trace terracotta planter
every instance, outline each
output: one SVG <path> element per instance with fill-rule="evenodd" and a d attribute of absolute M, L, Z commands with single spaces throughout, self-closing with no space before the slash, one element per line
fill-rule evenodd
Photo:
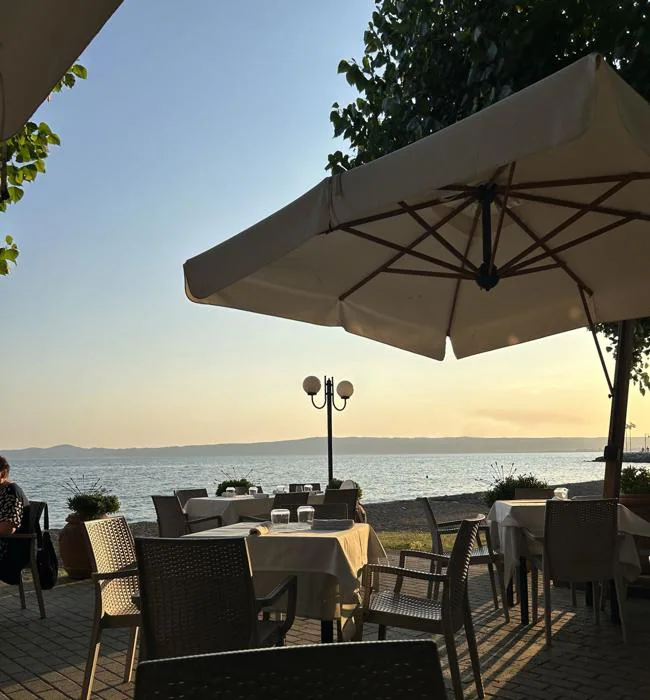
<path fill-rule="evenodd" d="M 640 517 L 646 520 L 650 521 L 650 493 L 646 494 L 639 494 L 621 495 L 619 501 L 623 505 Z M 639 552 L 643 574 L 650 574 L 650 565 L 649 561 L 650 553 L 650 538 L 644 537 L 635 537 L 635 541 Z"/>
<path fill-rule="evenodd" d="M 62 564 L 69 577 L 75 579 L 84 579 L 90 577 L 92 569 L 88 545 L 83 525 L 83 519 L 78 513 L 71 513 L 66 519 L 66 524 L 59 534 L 59 551 Z M 108 517 L 104 515 L 100 518 Z"/>

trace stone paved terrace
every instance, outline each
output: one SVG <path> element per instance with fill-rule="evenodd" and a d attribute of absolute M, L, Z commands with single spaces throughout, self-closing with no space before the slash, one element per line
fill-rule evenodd
<path fill-rule="evenodd" d="M 470 589 L 485 688 L 487 697 L 521 700 L 525 698 L 585 700 L 592 698 L 643 700 L 650 698 L 650 599 L 632 599 L 628 600 L 629 645 L 623 645 L 619 630 L 605 618 L 597 628 L 580 598 L 578 610 L 570 609 L 568 592 L 563 589 L 553 589 L 554 640 L 551 650 L 545 649 L 543 622 L 523 629 L 517 624 L 518 608 L 514 608 L 510 624 L 505 624 L 502 613 L 493 610 L 487 575 L 480 566 L 472 570 Z M 93 610 L 93 587 L 87 582 L 64 581 L 52 591 L 46 592 L 47 620 L 40 620 L 34 594 L 28 593 L 27 610 L 21 611 L 16 588 L 0 585 L 0 699 L 24 700 L 28 698 L 79 698 Z M 123 663 L 128 631 L 108 630 L 105 634 L 94 686 L 95 696 L 107 700 L 133 697 L 133 684 L 122 684 Z M 317 622 L 298 619 L 288 640 L 289 644 L 319 643 L 320 626 Z M 466 698 L 476 698 L 464 637 L 459 633 L 458 645 Z M 416 635 L 389 628 L 388 638 L 401 638 Z M 438 639 L 445 674 L 448 681 L 444 641 Z M 364 631 L 367 638 L 376 638 L 376 628 L 368 625 Z"/>

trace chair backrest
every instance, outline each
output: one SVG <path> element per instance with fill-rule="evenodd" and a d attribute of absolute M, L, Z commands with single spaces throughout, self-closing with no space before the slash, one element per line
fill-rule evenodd
<path fill-rule="evenodd" d="M 326 489 L 324 497 L 324 504 L 343 503 L 347 505 L 348 518 L 353 519 L 355 518 L 358 500 L 358 492 L 356 488 L 351 489 Z"/>
<path fill-rule="evenodd" d="M 353 698 L 360 700 L 443 700 L 447 697 L 436 644 L 430 640 L 394 640 L 291 647 L 242 651 L 185 658 L 142 662 L 138 665 L 135 689 L 135 700 L 188 700 L 215 697 L 225 700 L 300 700 L 306 698 Z"/>
<path fill-rule="evenodd" d="M 339 488 L 343 490 L 350 489 L 358 488 L 358 485 L 352 480 L 347 479 L 349 480 L 344 480 L 341 484 Z"/>
<path fill-rule="evenodd" d="M 614 578 L 615 564 L 617 557 L 617 532 L 618 504 L 616 499 L 573 501 L 551 500 L 546 503 L 544 541 L 544 554 L 547 559 L 551 577 L 571 582 L 600 581 Z"/>
<path fill-rule="evenodd" d="M 451 552 L 447 569 L 447 580 L 443 588 L 443 605 L 448 606 L 449 612 L 456 625 L 461 623 L 463 616 L 464 599 L 466 595 L 471 553 L 477 536 L 479 524 L 484 521 L 484 516 L 477 516 L 473 518 L 464 519 L 461 523 Z"/>
<path fill-rule="evenodd" d="M 438 554 L 444 553 L 443 543 L 434 512 L 432 499 L 425 497 L 420 497 L 415 499 L 422 504 L 432 539 L 432 552 Z"/>
<path fill-rule="evenodd" d="M 188 527 L 187 520 L 181 507 L 179 499 L 174 495 L 170 496 L 166 495 L 153 495 L 152 498 L 156 512 L 159 533 L 159 537 L 181 537 L 189 532 Z"/>
<path fill-rule="evenodd" d="M 321 491 L 321 484 L 318 482 L 305 482 L 303 483 L 289 483 L 289 492 L 291 493 L 304 491 L 304 486 L 309 483 L 312 487 L 312 491 Z"/>
<path fill-rule="evenodd" d="M 140 577 L 141 614 L 148 658 L 165 658 L 249 648 L 256 638 L 257 615 L 251 571 L 245 539 L 241 538 L 192 538 L 182 539 L 136 538 L 136 548 Z"/>
<path fill-rule="evenodd" d="M 344 503 L 330 503 L 326 504 L 322 504 L 314 505 L 314 518 L 319 520 L 334 519 L 348 519 L 349 515 L 347 505 Z"/>
<path fill-rule="evenodd" d="M 36 534 L 40 536 L 41 532 L 40 521 L 46 506 L 46 502 L 30 500 L 25 506 L 24 504 L 23 514 L 19 528 L 16 530 L 17 534 Z"/>
<path fill-rule="evenodd" d="M 83 522 L 89 545 L 90 560 L 92 571 L 96 573 L 112 573 L 136 568 L 136 561 L 133 537 L 125 518 L 121 516 Z M 132 597 L 137 590 L 137 576 L 127 578 L 110 580 L 96 584 L 96 589 L 100 597 L 103 611 L 109 614 L 120 614 L 123 610 L 133 607 Z"/>
<path fill-rule="evenodd" d="M 554 488 L 515 488 L 515 500 L 540 500 L 538 499 L 546 500 L 554 498 Z"/>
<path fill-rule="evenodd" d="M 178 499 L 180 503 L 183 510 L 188 500 L 192 498 L 196 498 L 207 497 L 208 493 L 207 489 L 203 488 L 194 488 L 190 489 L 180 489 L 174 490 L 174 493 Z"/>
<path fill-rule="evenodd" d="M 306 492 L 292 492 L 288 493 L 280 493 L 275 495 L 272 508 L 287 508 L 290 512 L 290 519 L 293 521 L 297 521 L 297 510 L 299 506 L 307 504 L 309 494 Z"/>

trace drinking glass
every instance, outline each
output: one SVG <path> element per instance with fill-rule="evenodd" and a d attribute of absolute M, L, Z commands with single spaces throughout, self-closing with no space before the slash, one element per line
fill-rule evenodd
<path fill-rule="evenodd" d="M 278 485 L 276 488 L 276 493 L 285 493 L 286 491 L 286 486 L 284 485 Z"/>
<path fill-rule="evenodd" d="M 304 484 L 303 487 L 303 491 L 306 492 L 312 492 L 313 490 L 313 485 L 311 484 Z"/>
<path fill-rule="evenodd" d="M 559 487 L 554 490 L 554 496 L 556 499 L 563 500 L 567 500 L 568 498 L 568 494 L 569 492 L 567 488 L 563 487 Z"/>
<path fill-rule="evenodd" d="M 258 492 L 258 488 L 255 486 L 251 486 L 248 490 L 249 495 L 256 495 Z"/>
<path fill-rule="evenodd" d="M 225 495 L 230 498 L 234 497 L 236 493 L 236 489 L 233 487 L 227 487 L 225 491 Z"/>
<path fill-rule="evenodd" d="M 270 514 L 272 526 L 279 529 L 288 528 L 290 520 L 290 511 L 287 509 L 283 509 L 272 509 Z"/>
<path fill-rule="evenodd" d="M 298 523 L 310 526 L 312 525 L 314 518 L 314 514 L 315 510 L 312 506 L 304 505 L 297 508 L 297 517 Z"/>

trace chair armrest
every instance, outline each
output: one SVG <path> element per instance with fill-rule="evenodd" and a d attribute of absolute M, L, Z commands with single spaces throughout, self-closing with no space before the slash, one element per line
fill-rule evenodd
<path fill-rule="evenodd" d="M 437 562 L 444 566 L 448 566 L 449 562 L 449 556 L 430 552 L 426 552 L 418 550 L 400 550 L 400 567 L 404 566 L 405 559 L 408 557 L 419 558 Z"/>
<path fill-rule="evenodd" d="M 90 575 L 93 581 L 113 580 L 127 578 L 139 575 L 138 574 L 138 568 L 133 568 L 112 572 L 95 572 Z"/>
<path fill-rule="evenodd" d="M 214 527 L 223 527 L 223 521 L 221 516 L 217 515 L 204 517 L 196 518 L 187 518 L 187 523 L 188 527 L 192 532 L 192 526 L 202 524 L 209 522 L 214 522 L 219 523 Z"/>
<path fill-rule="evenodd" d="M 543 536 L 539 536 L 534 534 L 533 532 L 526 528 L 522 528 L 522 532 L 527 540 L 534 543 L 539 544 L 544 542 Z"/>
<path fill-rule="evenodd" d="M 388 565 L 367 564 L 365 568 L 367 572 L 374 573 L 372 572 L 392 574 L 397 576 L 436 582 L 444 582 L 448 579 L 447 575 L 441 574 L 437 574 Z"/>
<path fill-rule="evenodd" d="M 289 576 L 279 583 L 271 592 L 264 596 L 255 599 L 258 609 L 271 605 L 292 586 L 295 587 L 297 584 L 297 578 L 294 574 L 293 576 Z"/>
<path fill-rule="evenodd" d="M 281 583 L 266 596 L 255 599 L 259 610 L 271 604 L 286 592 L 288 596 L 287 601 L 287 606 L 285 619 L 279 629 L 279 633 L 283 639 L 292 626 L 295 619 L 297 599 L 297 577 L 292 575 L 283 580 Z"/>

